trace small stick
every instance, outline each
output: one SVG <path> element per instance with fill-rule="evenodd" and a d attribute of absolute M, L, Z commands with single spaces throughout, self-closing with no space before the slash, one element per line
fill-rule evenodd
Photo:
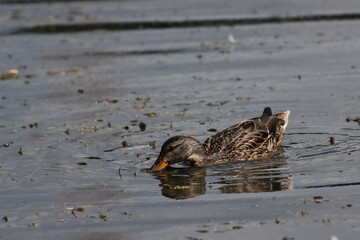
<path fill-rule="evenodd" d="M 121 165 L 118 170 L 118 172 L 120 179 L 122 179 L 121 170 Z"/>
<path fill-rule="evenodd" d="M 111 152 L 118 149 L 122 148 L 122 146 L 118 146 L 120 147 L 116 147 L 112 149 L 108 149 L 103 151 L 104 152 Z"/>

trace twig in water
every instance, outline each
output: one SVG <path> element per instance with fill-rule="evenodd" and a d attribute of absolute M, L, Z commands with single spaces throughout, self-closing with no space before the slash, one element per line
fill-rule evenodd
<path fill-rule="evenodd" d="M 121 165 L 118 170 L 118 172 L 120 179 L 122 179 L 121 170 Z"/>

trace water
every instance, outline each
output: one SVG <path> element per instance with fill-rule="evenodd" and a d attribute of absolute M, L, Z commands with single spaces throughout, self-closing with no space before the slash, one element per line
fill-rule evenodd
<path fill-rule="evenodd" d="M 330 239 L 331 235 L 343 239 L 357 239 L 359 228 L 360 139 L 359 124 L 345 119 L 360 117 L 357 103 L 360 98 L 358 20 L 294 22 L 211 26 L 196 26 L 123 30 L 100 28 L 88 31 L 50 32 L 20 32 L 25 28 L 77 23 L 92 27 L 91 23 L 118 22 L 146 22 L 187 19 L 221 23 L 221 19 L 265 19 L 280 15 L 288 19 L 300 15 L 334 15 L 334 20 L 340 20 L 336 16 L 359 12 L 355 3 L 350 1 L 340 6 L 331 2 L 322 10 L 305 1 L 294 9 L 278 1 L 265 8 L 259 0 L 249 5 L 227 1 L 219 5 L 211 2 L 204 8 L 192 8 L 201 2 L 186 2 L 182 7 L 175 3 L 165 2 L 148 5 L 133 1 L 71 2 L 1 4 L 1 72 L 14 68 L 19 70 L 20 78 L 0 81 L 0 142 L 1 146 L 0 179 L 1 239 L 100 239 L 160 239 L 285 239 Z M 229 164 L 205 168 L 174 168 L 166 172 L 152 174 L 142 171 L 154 162 L 164 141 L 173 135 L 189 135 L 203 141 L 214 133 L 208 129 L 221 130 L 243 119 L 259 116 L 266 105 L 276 112 L 292 110 L 283 146 L 284 151 L 270 161 Z M 231 32 L 238 44 L 230 44 L 227 37 Z M 314 196 L 322 196 L 322 203 L 315 203 Z M 139 123 L 145 123 L 145 131 L 140 130 Z M 235 16 L 236 10 L 241 4 L 241 11 Z M 329 143 L 332 136 L 335 140 L 334 144 Z"/>

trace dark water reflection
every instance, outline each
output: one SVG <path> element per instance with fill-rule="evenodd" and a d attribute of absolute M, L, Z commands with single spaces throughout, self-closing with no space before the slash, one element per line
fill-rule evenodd
<path fill-rule="evenodd" d="M 155 175 L 157 179 L 159 179 L 161 183 L 160 184 L 162 195 L 169 198 L 176 199 L 185 199 L 194 197 L 200 195 L 205 194 L 206 190 L 206 168 L 196 168 L 190 167 L 192 168 L 175 168 L 163 173 Z"/>
<path fill-rule="evenodd" d="M 174 199 L 185 199 L 194 197 L 205 194 L 208 191 L 219 191 L 222 193 L 244 193 L 267 192 L 286 190 L 292 188 L 291 176 L 286 162 L 282 161 L 270 161 L 272 162 L 249 163 L 245 163 L 233 165 L 226 165 L 221 167 L 217 166 L 216 170 L 211 168 L 173 168 L 161 173 L 154 174 L 155 178 L 160 180 L 161 191 L 163 196 Z"/>
<path fill-rule="evenodd" d="M 115 21 L 107 22 L 67 23 L 49 24 L 45 24 L 29 27 L 21 27 L 11 32 L 10 34 L 39 34 L 70 33 L 74 33 L 88 31 L 104 30 L 109 31 L 125 31 L 151 29 L 185 28 L 203 27 L 249 25 L 272 24 L 302 22 L 326 21 L 331 21 L 335 20 L 339 21 L 344 20 L 356 20 L 360 18 L 360 13 L 343 13 L 341 14 L 333 14 L 297 15 L 284 17 L 276 16 L 253 18 L 235 18 L 213 19 L 192 20 L 180 21 L 141 21 L 113 22 Z M 7 0 L 5 3 L 9 3 Z"/>

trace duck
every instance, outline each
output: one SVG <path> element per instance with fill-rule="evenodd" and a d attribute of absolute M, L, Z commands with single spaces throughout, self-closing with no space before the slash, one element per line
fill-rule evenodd
<path fill-rule="evenodd" d="M 202 144 L 195 138 L 187 136 L 174 136 L 163 143 L 159 156 L 149 170 L 149 172 L 156 172 L 161 171 L 170 166 L 176 163 L 184 162 L 196 167 L 203 167 L 238 161 L 247 161 L 271 158 L 281 145 L 283 141 L 285 130 L 288 124 L 288 119 L 290 114 L 289 110 L 276 114 L 272 114 L 272 109 L 269 107 L 265 107 L 261 116 L 259 117 L 244 120 L 219 132 L 205 140 Z"/>

